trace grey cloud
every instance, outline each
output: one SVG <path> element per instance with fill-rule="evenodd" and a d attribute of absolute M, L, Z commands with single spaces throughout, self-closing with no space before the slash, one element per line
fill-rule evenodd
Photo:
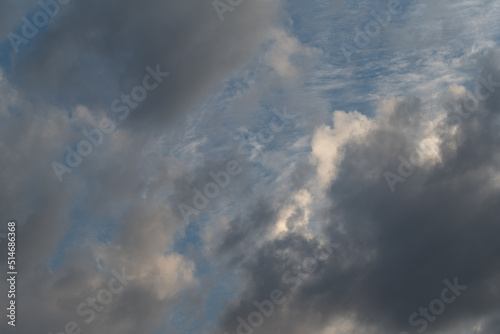
<path fill-rule="evenodd" d="M 202 95 L 232 71 L 245 64 L 258 49 L 259 45 L 266 39 L 266 33 L 271 26 L 277 12 L 278 4 L 265 1 L 245 2 L 235 11 L 227 15 L 227 19 L 221 23 L 210 2 L 188 1 L 165 1 L 150 0 L 141 2 L 129 1 L 88 1 L 84 3 L 73 1 L 65 6 L 37 41 L 38 48 L 31 51 L 23 51 L 16 64 L 11 80 L 34 96 L 43 99 L 44 95 L 66 106 L 82 103 L 92 109 L 96 107 L 108 108 L 113 100 L 131 89 L 143 77 L 144 69 L 147 65 L 161 64 L 161 70 L 171 72 L 170 78 L 131 114 L 130 122 L 146 121 L 149 125 L 162 124 L 173 116 L 183 113 Z"/>
<path fill-rule="evenodd" d="M 420 327 L 410 327 L 407 318 L 421 306 L 426 308 L 443 288 L 443 280 L 458 277 L 459 282 L 469 287 L 454 304 L 446 306 L 446 311 L 434 322 L 429 322 L 426 333 L 437 333 L 497 313 L 500 308 L 497 295 L 490 292 L 498 290 L 497 278 L 500 273 L 498 237 L 500 230 L 498 219 L 498 206 L 500 191 L 492 179 L 499 171 L 496 155 L 500 144 L 497 103 L 500 93 L 498 89 L 470 118 L 461 120 L 455 133 L 450 131 L 451 125 L 444 121 L 438 126 L 437 133 L 442 140 L 440 147 L 442 162 L 415 168 L 414 174 L 403 183 L 399 183 L 397 192 L 391 193 L 381 171 L 398 169 L 398 154 L 408 154 L 408 150 L 413 147 L 417 132 L 425 125 L 420 102 L 417 98 L 408 98 L 399 102 L 394 113 L 368 133 L 364 141 L 348 143 L 338 176 L 328 189 L 329 197 L 335 205 L 328 210 L 329 222 L 322 227 L 331 238 L 342 237 L 346 246 L 339 257 L 314 273 L 314 277 L 293 294 L 282 311 L 267 319 L 259 331 L 266 334 L 278 331 L 297 333 L 302 331 L 321 332 L 332 320 L 353 317 L 358 331 L 369 333 L 381 333 L 405 331 L 412 332 Z M 237 316 L 246 316 L 252 309 L 251 300 L 266 297 L 273 288 L 280 286 L 279 277 L 291 257 L 283 257 L 287 252 L 298 251 L 304 258 L 312 247 L 312 241 L 302 241 L 307 247 L 297 243 L 291 237 L 271 242 L 247 256 L 244 267 L 248 270 L 247 285 L 238 304 L 228 307 L 220 322 L 221 328 L 235 333 Z M 498 73 L 500 69 L 491 57 L 483 61 L 485 73 Z M 367 178 L 367 173 L 373 170 L 380 171 L 378 179 Z M 485 329 L 477 333 L 490 333 Z"/>
<path fill-rule="evenodd" d="M 22 0 L 18 1 L 8 0 L 3 0 L 1 6 L 2 4 L 2 11 L 0 15 L 0 40 L 7 40 L 7 35 L 11 32 L 16 32 L 16 27 L 21 24 L 21 19 L 27 12 L 31 11 L 36 8 L 37 0 Z"/>

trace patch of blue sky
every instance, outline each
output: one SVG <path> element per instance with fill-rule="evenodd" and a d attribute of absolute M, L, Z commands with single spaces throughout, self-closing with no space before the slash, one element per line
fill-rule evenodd
<path fill-rule="evenodd" d="M 205 246 L 201 236 L 201 231 L 212 222 L 211 217 L 219 217 L 219 213 L 212 212 L 207 207 L 207 212 L 199 216 L 195 221 L 190 223 L 185 230 L 182 236 L 177 236 L 174 248 L 174 251 L 187 257 L 196 264 L 196 277 L 201 283 L 202 290 L 208 284 L 210 287 L 208 295 L 204 296 L 202 305 L 197 305 L 193 306 L 192 299 L 194 295 L 203 292 L 199 290 L 191 290 L 184 294 L 181 302 L 165 316 L 165 322 L 157 329 L 156 333 L 164 333 L 167 328 L 173 328 L 180 333 L 191 334 L 189 333 L 198 334 L 213 329 L 217 322 L 217 317 L 220 313 L 232 300 L 238 292 L 235 275 L 228 272 L 220 270 L 212 265 L 210 261 L 205 257 L 203 247 Z M 193 307 L 197 308 L 193 311 Z"/>
<path fill-rule="evenodd" d="M 11 56 L 12 51 L 13 53 L 12 47 L 9 41 L 7 40 L 0 44 L 0 67 L 1 67 L 4 74 L 8 75 L 12 71 Z"/>
<path fill-rule="evenodd" d="M 177 235 L 175 239 L 174 252 L 181 254 L 186 254 L 188 247 L 193 247 L 201 250 L 204 246 L 203 240 L 200 235 L 201 229 L 201 223 L 199 219 L 194 222 L 190 222 L 185 229 L 181 235 Z M 203 274 L 204 270 L 203 263 L 196 264 L 197 272 Z"/>
<path fill-rule="evenodd" d="M 22 20 L 22 16 L 18 18 L 18 26 L 7 34 L 4 38 L 4 42 L 0 44 L 0 64 L 6 71 L 6 73 L 10 73 L 13 70 L 12 57 L 18 58 L 22 57 L 28 53 L 39 49 L 40 45 L 41 37 L 43 34 L 50 26 L 52 19 L 49 15 L 48 17 L 48 23 L 40 27 L 33 25 L 33 18 L 34 14 L 40 11 L 44 13 L 38 5 L 30 12 L 26 13 L 24 17 L 39 31 L 32 37 L 25 37 L 23 34 L 22 29 L 25 24 Z M 20 37 L 24 41 L 20 44 L 16 43 L 16 40 L 11 33 Z M 17 46 L 18 52 L 14 52 Z M 11 37 L 9 40 L 9 34 Z"/>
<path fill-rule="evenodd" d="M 183 302 L 179 303 L 169 314 L 169 322 L 162 325 L 155 333 L 164 333 L 165 328 L 170 326 L 176 329 L 179 333 L 188 334 L 197 334 L 206 332 L 214 329 L 217 323 L 218 317 L 221 313 L 229 304 L 237 294 L 239 290 L 236 277 L 227 272 L 223 272 L 216 273 L 211 273 L 213 285 L 210 286 L 210 293 L 206 297 L 203 305 L 196 306 L 196 310 L 192 310 L 193 305 L 188 302 L 191 293 L 189 293 L 183 298 Z"/>
<path fill-rule="evenodd" d="M 75 204 L 70 213 L 70 219 L 74 222 L 68 229 L 55 250 L 50 259 L 50 266 L 52 271 L 57 271 L 67 254 L 76 249 L 84 250 L 94 246 L 96 244 L 105 244 L 111 242 L 115 236 L 115 232 L 119 224 L 118 221 L 107 219 L 102 216 L 95 214 L 91 214 L 89 207 L 91 199 L 89 196 L 88 188 L 83 187 L 78 195 L 76 199 Z M 96 270 L 99 271 L 103 264 L 96 263 Z"/>

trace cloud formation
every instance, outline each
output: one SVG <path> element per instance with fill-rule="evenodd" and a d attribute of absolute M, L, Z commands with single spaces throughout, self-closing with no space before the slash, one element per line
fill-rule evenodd
<path fill-rule="evenodd" d="M 211 1 L 69 1 L 40 32 L 15 54 L 6 35 L 22 30 L 22 16 L 31 17 L 41 6 L 35 1 L 4 2 L 0 16 L 1 52 L 0 63 L 0 220 L 18 222 L 18 317 L 16 329 L 0 320 L 1 333 L 70 333 L 76 325 L 84 333 L 264 333 L 372 334 L 393 333 L 455 333 L 494 334 L 500 329 L 498 220 L 500 143 L 500 67 L 496 24 L 500 7 L 495 1 L 445 2 L 400 0 L 401 12 L 347 65 L 339 46 L 374 17 L 370 13 L 387 8 L 387 1 L 243 1 L 221 21 Z M 60 183 L 51 162 L 65 162 L 67 146 L 74 149 L 108 118 L 117 126 Z M 168 72 L 143 101 L 136 98 L 153 70 Z M 182 203 L 193 207 L 198 191 L 211 199 L 186 219 L 179 207 Z M 209 183 L 218 184 L 217 196 L 205 189 Z M 238 168 L 226 184 L 220 177 Z M 7 254 L 7 243 L 1 242 L 0 252 Z M 118 280 L 124 289 L 114 293 Z M 8 271 L 4 260 L 0 270 Z"/>

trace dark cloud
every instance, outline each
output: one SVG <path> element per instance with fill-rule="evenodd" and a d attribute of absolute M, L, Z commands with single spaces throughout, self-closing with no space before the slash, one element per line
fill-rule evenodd
<path fill-rule="evenodd" d="M 26 15 L 26 13 L 31 11 L 36 8 L 37 0 L 23 0 L 17 1 L 9 0 L 5 0 L 1 2 L 2 10 L 0 14 L 0 38 L 2 41 L 7 40 L 8 34 L 12 32 L 16 32 L 16 27 L 22 23 L 21 18 Z"/>
<path fill-rule="evenodd" d="M 11 80 L 33 97 L 54 101 L 65 106 L 80 104 L 93 108 L 109 108 L 113 100 L 142 82 L 146 66 L 155 67 L 158 63 L 163 71 L 171 74 L 133 113 L 129 120 L 135 121 L 146 120 L 149 125 L 165 124 L 166 120 L 183 112 L 211 87 L 217 86 L 219 81 L 249 60 L 264 40 L 276 14 L 278 4 L 265 1 L 245 2 L 232 12 L 227 12 L 223 23 L 219 19 L 211 2 L 189 1 L 110 1 L 104 2 L 95 0 L 83 3 L 74 1 L 62 6 L 44 33 L 35 39 L 37 47 L 32 51 L 23 50 L 17 60 Z"/>
<path fill-rule="evenodd" d="M 219 249 L 220 253 L 232 252 L 233 256 L 235 251 L 240 257 L 244 257 L 246 250 L 250 249 L 253 244 L 265 234 L 266 230 L 274 221 L 277 213 L 270 203 L 269 199 L 262 199 L 253 207 L 249 210 L 250 214 L 248 217 L 244 216 L 238 216 L 229 223 L 229 228 Z"/>
<path fill-rule="evenodd" d="M 428 126 L 419 99 L 409 98 L 397 102 L 394 113 L 386 117 L 375 118 L 376 125 L 361 141 L 352 141 L 345 146 L 345 155 L 336 178 L 329 187 L 328 194 L 333 204 L 328 211 L 329 222 L 322 227 L 331 239 L 342 236 L 344 245 L 341 254 L 319 270 L 287 300 L 286 307 L 265 321 L 258 331 L 262 333 L 285 332 L 298 333 L 305 330 L 319 333 L 334 320 L 353 319 L 356 327 L 351 330 L 369 333 L 381 333 L 405 331 L 413 332 L 421 326 L 411 327 L 408 322 L 409 316 L 440 296 L 446 278 L 452 282 L 456 276 L 460 284 L 468 286 L 467 290 L 433 322 L 429 322 L 428 333 L 443 333 L 447 330 L 454 330 L 480 318 L 496 316 L 500 308 L 498 300 L 500 265 L 500 248 L 497 238 L 500 232 L 498 220 L 500 193 L 497 174 L 499 170 L 497 150 L 500 144 L 498 117 L 500 90 L 496 90 L 469 118 L 452 123 L 442 119 L 433 131 L 440 139 L 439 149 L 441 161 L 434 163 L 426 162 L 402 183 L 397 183 L 395 193 L 391 192 L 382 171 L 397 171 L 399 154 L 408 158 L 420 130 Z M 301 236 L 289 237 L 268 243 L 248 256 L 245 262 L 247 285 L 238 304 L 228 307 L 221 321 L 221 328 L 236 333 L 236 316 L 246 317 L 252 310 L 251 300 L 268 298 L 269 292 L 283 285 L 279 278 L 294 257 L 291 252 L 299 252 L 304 259 L 314 248 L 314 240 L 308 241 Z M 484 60 L 484 73 L 498 74 L 500 69 L 491 57 Z M 465 95 L 445 101 L 462 107 Z M 373 170 L 381 171 L 378 178 L 370 178 L 366 175 Z M 492 332 L 486 329 L 477 333 Z"/>

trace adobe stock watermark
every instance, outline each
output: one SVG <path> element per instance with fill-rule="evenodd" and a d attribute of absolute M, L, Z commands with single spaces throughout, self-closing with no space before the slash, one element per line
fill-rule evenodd
<path fill-rule="evenodd" d="M 495 87 L 500 87 L 500 82 L 493 81 L 493 74 L 489 73 L 486 79 L 482 74 L 476 79 L 476 83 L 474 93 L 473 95 L 467 94 L 467 96 L 462 103 L 463 109 L 458 106 L 454 109 L 455 115 L 447 119 L 447 123 L 452 123 L 456 122 L 461 123 L 462 119 L 468 119 L 471 115 L 470 113 L 477 112 L 479 105 L 479 101 L 483 102 L 489 99 L 491 95 L 496 91 Z M 466 111 L 462 110 L 465 109 Z"/>
<path fill-rule="evenodd" d="M 408 319 L 409 324 L 413 327 L 420 327 L 416 330 L 418 333 L 422 333 L 428 328 L 429 322 L 434 322 L 437 318 L 440 315 L 446 310 L 446 306 L 456 301 L 457 297 L 461 295 L 462 291 L 466 291 L 467 286 L 458 284 L 458 278 L 455 276 L 453 284 L 447 279 L 443 281 L 446 287 L 441 291 L 440 298 L 435 299 L 430 302 L 428 307 L 419 307 L 418 311 L 411 314 Z M 398 334 L 410 334 L 404 331 Z"/>
<path fill-rule="evenodd" d="M 479 103 L 488 100 L 496 90 L 496 87 L 500 87 L 500 81 L 493 81 L 493 74 L 489 73 L 487 77 L 480 75 L 476 80 L 474 94 L 468 94 L 463 100 L 461 105 L 456 105 L 451 116 L 449 114 L 446 120 L 446 124 L 456 123 L 460 124 L 463 119 L 468 119 L 474 112 L 478 111 Z M 413 150 L 410 154 L 408 158 L 398 155 L 399 165 L 396 173 L 385 171 L 383 174 L 392 193 L 395 192 L 397 183 L 404 183 L 410 176 L 414 174 L 416 167 L 420 166 L 423 162 L 421 155 L 422 150 Z"/>
<path fill-rule="evenodd" d="M 91 154 L 94 148 L 102 144 L 104 138 L 104 134 L 110 134 L 115 131 L 116 127 L 114 123 L 106 117 L 99 124 L 99 128 L 92 129 L 91 131 L 83 130 L 82 133 L 88 140 L 83 139 L 78 142 L 76 146 L 76 150 L 66 145 L 66 153 L 65 160 L 66 164 L 55 161 L 51 164 L 54 172 L 59 181 L 62 182 L 64 173 L 72 173 L 74 168 L 78 167 L 82 163 L 83 159 Z M 160 71 L 159 63 L 154 70 L 149 65 L 145 69 L 147 73 L 143 78 L 142 85 L 138 85 L 131 89 L 130 95 L 122 93 L 120 99 L 115 99 L 110 106 L 112 112 L 120 115 L 118 119 L 122 120 L 126 119 L 132 110 L 138 107 L 139 103 L 145 100 L 149 92 L 155 90 L 170 73 Z"/>
<path fill-rule="evenodd" d="M 227 162 L 225 170 L 216 172 L 210 171 L 209 175 L 213 182 L 209 182 L 204 185 L 201 190 L 195 187 L 192 191 L 194 194 L 192 201 L 192 207 L 188 204 L 182 203 L 178 205 L 178 209 L 186 223 L 189 223 L 190 216 L 197 216 L 203 210 L 207 208 L 211 200 L 215 199 L 219 194 L 221 189 L 225 189 L 229 185 L 231 178 L 240 174 L 243 170 L 240 164 L 237 160 L 232 160 Z M 263 127 L 260 131 L 253 135 L 248 139 L 241 141 L 237 147 L 237 153 L 244 155 L 249 155 L 246 160 L 252 161 L 256 158 L 253 154 L 253 149 L 262 149 L 262 146 L 270 143 L 275 139 L 274 134 L 283 131 L 285 127 L 293 124 L 289 121 L 297 116 L 287 114 L 287 109 L 285 105 L 282 115 L 276 108 L 272 109 L 273 116 L 267 126 Z M 250 150 L 244 149 L 250 147 Z"/>
<path fill-rule="evenodd" d="M 351 55 L 354 53 L 358 54 L 371 43 L 371 40 L 379 35 L 383 28 L 389 25 L 392 20 L 392 15 L 396 15 L 402 13 L 400 6 L 400 0 L 390 0 L 387 6 L 387 10 L 382 10 L 378 12 L 370 11 L 371 16 L 375 19 L 365 24 L 364 31 L 358 27 L 354 27 L 355 34 L 353 37 L 354 46 L 344 42 L 341 43 L 340 48 L 348 64 L 351 62 Z"/>
<path fill-rule="evenodd" d="M 400 154 L 398 155 L 399 165 L 397 169 L 397 174 L 390 171 L 385 171 L 383 174 L 386 180 L 390 190 L 394 193 L 396 191 L 396 187 L 395 187 L 398 182 L 403 183 L 415 172 L 415 168 L 423 164 L 423 160 L 422 155 L 422 151 L 418 149 L 413 149 L 407 159 Z"/>
<path fill-rule="evenodd" d="M 49 0 L 45 1 L 41 0 L 37 3 L 41 9 L 33 14 L 31 21 L 25 16 L 21 19 L 23 24 L 21 28 L 21 36 L 11 32 L 7 36 L 13 49 L 17 55 L 19 51 L 19 46 L 23 44 L 28 44 L 30 39 L 32 39 L 39 33 L 39 29 L 46 27 L 54 16 L 59 12 L 59 6 L 67 4 L 71 1 L 69 0 Z"/>
<path fill-rule="evenodd" d="M 230 11 L 228 12 L 232 12 L 245 1 L 243 0 L 214 0 L 212 4 L 221 22 L 224 21 L 224 13 Z"/>
<path fill-rule="evenodd" d="M 283 109 L 283 113 L 280 113 L 278 109 L 274 108 L 271 111 L 273 115 L 267 126 L 262 127 L 257 133 L 240 142 L 237 148 L 237 153 L 243 155 L 249 155 L 246 160 L 251 161 L 255 160 L 255 155 L 253 155 L 253 150 L 261 150 L 266 145 L 270 144 L 275 138 L 275 133 L 280 133 L 287 127 L 292 127 L 292 121 L 298 116 L 287 114 L 287 109 L 286 105 Z"/>
<path fill-rule="evenodd" d="M 287 300 L 286 291 L 276 288 L 269 293 L 269 299 L 261 301 L 253 300 L 253 304 L 256 310 L 251 312 L 247 315 L 246 320 L 239 315 L 236 320 L 238 323 L 237 330 L 237 334 L 251 334 L 264 323 L 265 319 L 271 317 L 278 308 L 278 306 L 283 304 Z M 314 250 L 314 257 L 310 257 L 304 258 L 302 262 L 293 266 L 282 274 L 281 279 L 282 283 L 288 286 L 289 292 L 294 291 L 302 285 L 317 269 L 320 262 L 324 262 L 333 254 L 334 250 L 338 250 L 341 245 L 334 243 Z M 223 334 L 229 334 L 227 331 Z"/>
<path fill-rule="evenodd" d="M 116 295 L 122 292 L 129 283 L 129 281 L 134 280 L 136 276 L 131 276 L 126 274 L 123 267 L 121 273 L 117 272 L 114 268 L 111 272 L 114 277 L 109 280 L 106 288 L 101 289 L 97 292 L 96 296 L 87 298 L 85 302 L 80 303 L 75 310 L 76 314 L 81 317 L 88 317 L 83 321 L 87 324 L 89 324 L 95 320 L 97 311 L 99 313 L 104 311 L 106 306 L 110 305 L 113 300 L 113 295 Z M 54 334 L 79 334 L 83 331 L 77 322 L 72 320 L 66 323 L 63 330 L 55 333 Z M 48 334 L 53 334 L 52 332 Z"/>
<path fill-rule="evenodd" d="M 216 173 L 212 172 L 209 172 L 209 176 L 215 181 L 206 183 L 202 189 L 203 193 L 196 186 L 193 190 L 194 196 L 192 201 L 193 207 L 183 203 L 179 204 L 178 208 L 185 222 L 189 224 L 189 216 L 192 215 L 196 216 L 209 205 L 211 199 L 213 199 L 219 195 L 221 189 L 225 189 L 230 182 L 232 176 L 237 176 L 243 171 L 237 160 L 231 160 L 226 165 L 226 170 L 220 171 Z"/>

